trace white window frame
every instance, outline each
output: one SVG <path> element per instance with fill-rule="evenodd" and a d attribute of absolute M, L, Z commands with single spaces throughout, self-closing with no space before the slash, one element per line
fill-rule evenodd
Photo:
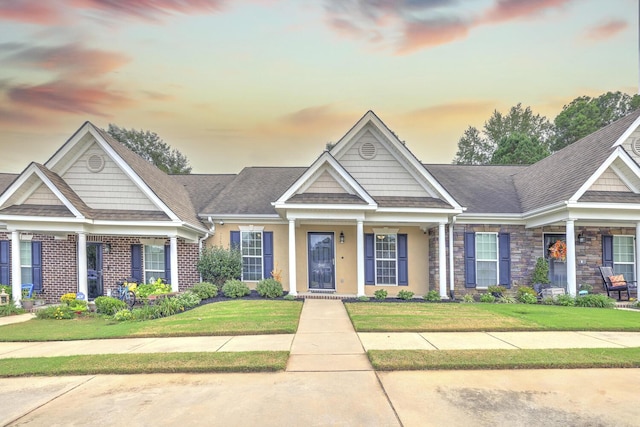
<path fill-rule="evenodd" d="M 249 229 L 244 229 L 241 226 L 240 235 L 240 250 L 242 258 L 242 281 L 256 282 L 262 280 L 264 277 L 264 232 L 262 227 L 252 227 Z M 259 236 L 259 247 L 260 255 L 256 255 L 250 254 L 245 255 L 244 250 L 245 248 L 243 244 L 244 240 L 243 236 L 247 233 L 258 234 Z M 255 278 L 248 279 L 244 277 L 245 263 L 245 259 L 259 259 L 260 263 L 259 268 L 259 278 L 255 279 Z"/>
<path fill-rule="evenodd" d="M 164 278 L 166 272 L 165 257 L 165 245 L 153 244 L 143 244 L 143 267 L 144 283 L 149 283 L 151 276 L 155 279 L 162 277 L 166 282 L 168 278 Z M 147 247 L 152 248 L 154 247 L 162 249 L 162 260 L 163 270 L 153 269 L 147 269 Z"/>
<path fill-rule="evenodd" d="M 20 263 L 22 284 L 33 284 L 33 257 L 32 244 L 31 240 L 20 240 Z M 29 270 L 30 281 L 26 281 L 25 276 L 25 269 Z M 29 261 L 27 264 L 25 259 L 23 258 L 23 254 L 28 252 L 29 256 Z M 23 251 L 23 247 L 28 247 L 28 251 Z"/>
<path fill-rule="evenodd" d="M 375 239 L 374 247 L 375 285 L 380 286 L 398 286 L 398 236 L 397 232 L 374 232 L 374 241 Z M 395 276 L 394 283 L 379 283 L 378 278 L 379 278 L 378 271 L 378 261 L 393 261 L 395 264 Z M 378 258 L 378 249 L 377 245 L 379 240 L 383 240 L 384 240 L 384 236 L 392 236 L 395 237 L 395 258 Z M 383 236 L 383 238 L 381 239 L 377 236 Z"/>
<path fill-rule="evenodd" d="M 476 279 L 476 285 L 478 289 L 485 289 L 492 285 L 498 285 L 500 276 L 500 265 L 499 261 L 500 259 L 498 233 L 496 232 L 475 232 L 475 257 Z M 478 235 L 493 235 L 495 239 L 496 251 L 496 259 L 482 259 L 479 257 L 478 244 Z M 487 285 L 483 284 L 479 284 L 478 265 L 479 262 L 495 262 L 496 268 L 496 273 L 495 282 Z"/>
<path fill-rule="evenodd" d="M 625 280 L 632 281 L 636 281 L 635 274 L 636 269 L 635 266 L 636 265 L 635 260 L 636 256 L 635 251 L 635 240 L 634 236 L 630 235 L 613 235 L 613 266 L 614 274 L 620 274 L 616 270 L 616 265 L 632 265 L 632 277 L 625 276 Z M 626 238 L 631 240 L 632 258 L 633 262 L 621 261 L 616 261 L 616 238 Z"/>

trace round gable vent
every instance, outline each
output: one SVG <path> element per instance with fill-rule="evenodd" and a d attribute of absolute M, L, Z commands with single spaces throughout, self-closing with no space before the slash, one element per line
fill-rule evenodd
<path fill-rule="evenodd" d="M 631 146 L 632 150 L 636 155 L 640 156 L 640 138 L 633 138 L 631 142 Z"/>
<path fill-rule="evenodd" d="M 370 142 L 366 142 L 362 144 L 361 144 L 359 148 L 359 153 L 362 158 L 366 160 L 370 160 L 374 158 L 376 156 L 377 152 L 376 146 L 372 143 Z"/>
<path fill-rule="evenodd" d="M 104 167 L 105 166 L 105 162 L 103 156 L 96 154 L 92 154 L 87 160 L 87 168 L 90 172 L 97 173 L 101 171 Z"/>

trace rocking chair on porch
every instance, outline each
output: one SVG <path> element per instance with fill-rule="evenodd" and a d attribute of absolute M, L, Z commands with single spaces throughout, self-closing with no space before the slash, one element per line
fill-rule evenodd
<path fill-rule="evenodd" d="M 607 296 L 611 297 L 610 292 L 618 292 L 618 300 L 621 301 L 621 292 L 626 292 L 628 301 L 630 298 L 630 288 L 636 287 L 636 282 L 626 281 L 623 275 L 614 275 L 613 268 L 611 267 L 600 266 L 598 267 L 602 277 L 603 281 L 603 286 L 607 292 Z"/>

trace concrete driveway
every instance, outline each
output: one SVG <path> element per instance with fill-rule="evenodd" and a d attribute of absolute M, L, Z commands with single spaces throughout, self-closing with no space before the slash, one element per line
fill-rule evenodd
<path fill-rule="evenodd" d="M 335 426 L 619 426 L 636 426 L 640 424 L 640 369 L 581 370 L 463 371 L 407 372 L 374 373 L 370 371 L 348 372 L 285 372 L 265 374 L 171 374 L 0 379 L 0 424 L 14 426 L 110 426 L 115 425 L 148 426 Z"/>

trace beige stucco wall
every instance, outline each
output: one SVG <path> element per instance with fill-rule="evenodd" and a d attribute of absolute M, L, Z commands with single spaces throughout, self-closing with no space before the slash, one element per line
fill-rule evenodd
<path fill-rule="evenodd" d="M 356 226 L 330 225 L 301 225 L 296 228 L 296 269 L 297 293 L 303 293 L 308 291 L 308 232 L 334 232 L 335 252 L 335 280 L 337 293 L 355 295 L 357 291 L 357 269 Z M 417 227 L 398 227 L 398 233 L 403 233 L 408 235 L 409 286 L 365 286 L 365 294 L 372 296 L 376 289 L 387 289 L 389 297 L 396 295 L 399 290 L 409 290 L 418 295 L 424 295 L 429 290 L 428 237 Z M 274 240 L 274 266 L 281 271 L 283 288 L 289 291 L 288 224 L 269 224 L 263 225 L 257 223 L 253 226 L 264 226 L 264 231 L 272 231 Z M 230 231 L 239 231 L 238 224 L 225 223 L 224 225 L 216 224 L 215 234 L 207 240 L 206 244 L 210 246 L 215 245 L 227 248 L 230 242 Z M 342 231 L 345 236 L 345 243 L 341 244 L 338 237 Z M 369 226 L 364 226 L 365 233 L 373 233 L 373 228 Z M 246 282 L 253 290 L 257 282 Z"/>

